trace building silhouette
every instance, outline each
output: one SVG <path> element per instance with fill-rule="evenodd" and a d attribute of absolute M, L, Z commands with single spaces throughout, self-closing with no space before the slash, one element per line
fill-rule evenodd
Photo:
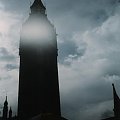
<path fill-rule="evenodd" d="M 10 106 L 9 115 L 9 120 L 12 120 L 12 110 Z"/>
<path fill-rule="evenodd" d="M 0 120 L 17 120 L 17 116 L 15 115 L 14 117 L 12 114 L 12 110 L 11 106 L 9 110 L 8 108 L 8 104 L 7 95 L 6 98 L 4 102 L 2 113 L 2 117 L 0 117 Z"/>
<path fill-rule="evenodd" d="M 7 120 L 8 116 L 8 104 L 7 97 L 6 95 L 6 99 L 4 103 L 3 112 L 3 117 L 2 115 L 3 119 L 3 120 Z"/>
<path fill-rule="evenodd" d="M 31 10 L 29 17 L 22 27 L 21 34 L 19 53 L 20 57 L 19 84 L 18 107 L 18 119 L 21 120 L 38 119 L 43 120 L 61 120 L 65 119 L 61 117 L 60 100 L 59 90 L 58 75 L 57 57 L 58 55 L 56 31 L 54 27 L 47 18 L 46 9 L 41 0 L 35 0 L 31 6 L 30 8 Z"/>
<path fill-rule="evenodd" d="M 113 112 L 114 110 L 114 116 L 109 118 L 103 119 L 104 120 L 120 120 L 120 99 L 118 95 L 117 94 L 114 84 L 112 84 L 113 88 L 113 95 L 114 107 Z"/>

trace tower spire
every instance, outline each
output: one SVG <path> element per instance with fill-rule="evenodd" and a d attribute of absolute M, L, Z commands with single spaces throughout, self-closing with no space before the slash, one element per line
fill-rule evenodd
<path fill-rule="evenodd" d="M 117 118 L 120 118 L 120 100 L 119 96 L 118 96 L 116 91 L 115 88 L 114 84 L 112 84 L 113 88 L 113 92 L 114 104 L 114 110 L 113 108 L 114 112 L 114 116 Z"/>
<path fill-rule="evenodd" d="M 3 112 L 3 120 L 7 120 L 8 110 L 8 104 L 7 97 L 6 95 L 6 99 L 4 103 Z"/>
<path fill-rule="evenodd" d="M 7 100 L 7 94 L 6 96 L 6 102 Z"/>
<path fill-rule="evenodd" d="M 38 13 L 46 14 L 45 13 L 46 9 L 41 0 L 35 0 L 31 6 L 30 8 L 31 10 L 31 14 Z"/>

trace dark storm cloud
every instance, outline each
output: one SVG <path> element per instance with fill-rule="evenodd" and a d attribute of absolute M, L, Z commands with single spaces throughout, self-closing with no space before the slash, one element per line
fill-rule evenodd
<path fill-rule="evenodd" d="M 71 38 L 72 38 L 72 36 L 75 32 L 80 31 L 81 33 L 85 31 L 86 30 L 88 30 L 100 25 L 112 15 L 114 14 L 115 9 L 117 5 L 117 0 L 91 0 L 93 1 L 85 0 L 81 0 L 69 1 L 67 0 L 63 1 L 59 1 L 55 2 L 54 0 L 50 1 L 46 1 L 46 3 L 48 11 L 48 15 L 51 20 L 57 29 L 58 37 L 58 43 L 60 39 L 59 38 L 63 37 L 63 39 L 64 43 L 68 43 L 68 41 L 65 40 L 68 39 L 68 35 Z M 60 55 L 59 59 L 63 61 L 65 60 L 62 58 L 65 58 L 70 54 L 74 55 L 76 53 L 73 53 L 72 50 L 75 51 L 77 51 L 75 46 L 73 42 L 73 47 L 71 48 L 68 44 L 65 48 L 65 44 L 60 44 L 59 48 L 61 52 L 63 50 L 66 50 L 64 51 L 62 52 L 65 54 L 58 54 Z M 71 51 L 71 52 L 69 52 L 65 49 L 71 49 Z M 69 40 L 70 44 L 71 43 L 71 39 Z M 83 48 L 81 51 L 82 54 L 84 51 L 82 52 Z M 54 23 L 53 21 L 54 18 Z M 74 46 L 74 50 L 73 49 Z M 84 49 L 85 51 L 85 48 Z"/>

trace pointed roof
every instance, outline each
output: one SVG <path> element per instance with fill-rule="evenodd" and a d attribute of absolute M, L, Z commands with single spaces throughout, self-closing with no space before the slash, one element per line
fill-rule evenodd
<path fill-rule="evenodd" d="M 8 104 L 7 97 L 7 95 L 4 103 L 4 104 Z"/>
<path fill-rule="evenodd" d="M 118 96 L 116 91 L 115 88 L 114 84 L 112 84 L 113 88 L 113 92 L 114 104 L 114 113 L 115 117 L 116 117 L 120 118 L 120 100 L 119 96 Z"/>
<path fill-rule="evenodd" d="M 11 117 L 12 119 L 12 110 L 10 106 L 9 113 L 9 119 L 12 120 Z"/>
<path fill-rule="evenodd" d="M 9 118 L 12 114 L 12 108 L 10 106 L 9 113 Z"/>
<path fill-rule="evenodd" d="M 4 106 L 5 108 L 8 107 L 8 103 L 7 98 L 4 102 Z"/>
<path fill-rule="evenodd" d="M 41 0 L 35 0 L 32 5 L 31 7 L 34 7 L 38 6 L 42 8 L 46 9 Z"/>
<path fill-rule="evenodd" d="M 33 11 L 37 12 L 35 11 L 39 11 L 42 12 L 46 10 L 46 9 L 41 0 L 35 0 L 31 6 L 30 9 L 31 7 L 31 12 Z"/>

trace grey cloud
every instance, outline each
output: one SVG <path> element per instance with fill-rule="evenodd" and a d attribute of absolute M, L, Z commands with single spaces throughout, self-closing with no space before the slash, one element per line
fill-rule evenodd
<path fill-rule="evenodd" d="M 4 8 L 6 11 L 10 11 L 14 13 L 21 13 L 25 12 L 25 9 L 26 11 L 29 5 L 28 2 L 29 4 L 29 0 L 20 0 L 22 1 L 16 0 L 9 0 L 11 1 L 7 0 L 2 0 L 0 1 L 4 4 Z M 27 10 L 27 12 L 28 12 L 28 11 Z"/>
<path fill-rule="evenodd" d="M 116 88 L 118 92 L 118 95 L 120 89 L 117 85 L 120 84 L 120 71 L 120 67 L 119 69 L 120 63 L 120 55 L 119 57 L 120 52 L 119 48 L 120 43 L 119 38 L 119 26 L 120 24 L 119 19 L 120 15 L 119 10 L 115 11 L 114 15 L 110 16 L 107 20 L 103 22 L 101 26 L 96 26 L 96 28 L 91 30 L 84 31 L 84 33 L 79 35 L 79 36 L 74 39 L 76 44 L 78 47 L 81 46 L 81 40 L 83 41 L 87 44 L 86 49 L 86 51 L 82 57 L 80 57 L 76 60 L 71 61 L 71 65 L 68 67 L 62 67 L 62 64 L 61 66 L 60 77 L 62 81 L 60 86 L 61 88 L 61 96 L 63 100 L 63 112 L 66 116 L 70 115 L 72 119 L 78 119 L 77 113 L 81 115 L 80 119 L 88 120 L 93 120 L 93 117 L 97 119 L 101 117 L 104 112 L 105 112 L 108 108 L 111 112 L 113 108 L 113 103 L 108 106 L 105 103 L 101 110 L 99 108 L 99 111 L 95 113 L 95 111 L 90 107 L 84 108 L 84 106 L 89 106 L 92 104 L 96 104 L 94 109 L 98 111 L 98 107 L 97 104 L 112 100 L 112 85 L 111 87 L 112 81 L 116 83 Z M 64 108 L 64 106 L 65 106 L 69 108 L 75 108 L 70 110 Z M 67 113 L 72 113 L 75 115 L 74 117 L 70 114 L 68 115 Z M 81 114 L 78 111 L 82 111 Z M 69 74 L 64 74 L 64 73 L 68 73 Z M 83 107 L 84 109 L 81 108 Z M 86 116 L 87 113 L 87 118 Z"/>
<path fill-rule="evenodd" d="M 0 37 L 2 37 L 2 33 L 0 31 Z"/>
<path fill-rule="evenodd" d="M 71 55 L 77 54 L 77 47 L 73 41 L 65 40 L 67 41 L 62 42 L 64 43 L 59 43 L 58 46 L 58 59 L 60 63 L 64 63 L 65 58 L 69 56 L 68 55 L 72 54 Z M 81 52 L 81 54 L 82 54 L 82 53 Z"/>
<path fill-rule="evenodd" d="M 78 31 L 83 31 L 86 29 L 91 29 L 91 27 L 95 27 L 99 25 L 104 21 L 113 13 L 116 6 L 117 0 L 100 0 L 102 1 L 96 0 L 88 1 L 90 0 L 83 0 L 77 1 L 79 0 L 71 1 L 67 0 L 61 1 L 50 0 L 52 1 L 44 1 L 46 4 L 48 15 L 49 18 L 51 18 L 54 24 L 57 29 L 57 32 L 61 38 L 62 35 L 66 39 L 62 39 L 66 42 L 64 43 L 67 43 L 66 38 L 67 40 L 66 36 L 68 36 L 72 37 L 73 32 Z M 29 13 L 29 0 L 25 1 L 12 0 L 10 1 L 6 0 L 2 0 L 2 1 L 5 5 L 7 10 L 11 10 L 13 12 L 17 12 L 22 11 L 22 15 L 23 13 L 24 15 Z M 60 46 L 59 48 L 61 52 L 61 49 L 66 48 L 63 55 L 60 51 L 60 57 L 58 58 L 64 58 L 70 54 L 68 53 L 70 52 L 66 51 L 67 47 L 70 48 L 68 44 L 65 48 L 63 45 L 58 45 Z M 72 50 L 74 51 L 72 47 L 71 52 Z M 71 42 L 70 40 L 69 42 Z"/>
<path fill-rule="evenodd" d="M 112 101 L 106 101 L 99 103 L 91 104 L 87 105 L 89 104 L 79 107 L 80 108 L 76 111 L 79 111 L 73 114 L 73 111 L 77 109 L 76 108 L 70 107 L 66 105 L 65 108 L 69 108 L 67 109 L 63 109 L 67 111 L 65 112 L 69 114 L 65 116 L 70 119 L 70 118 L 76 120 L 80 119 L 85 120 L 99 120 L 105 118 L 109 117 L 107 116 L 112 117 L 113 115 L 113 111 L 111 109 L 113 108 L 111 107 Z M 109 111 L 109 113 L 106 113 L 106 111 Z"/>
<path fill-rule="evenodd" d="M 78 27 L 75 29 L 83 29 L 83 27 L 79 27 L 83 25 L 83 23 L 88 25 L 86 26 L 87 28 L 91 25 L 87 23 L 91 23 L 92 26 L 96 25 L 95 26 L 99 24 L 99 22 L 101 23 L 109 17 L 113 12 L 116 6 L 114 2 L 118 0 L 108 0 L 104 1 L 104 0 L 99 1 L 93 0 L 92 1 L 86 0 L 79 0 L 71 1 L 65 0 L 64 2 L 62 1 L 54 2 L 56 1 L 51 2 L 50 0 L 51 3 L 48 2 L 48 7 L 53 8 L 48 11 L 52 17 L 54 14 L 54 20 L 60 21 L 61 19 L 63 20 L 65 25 L 66 25 L 68 29 L 71 27 L 72 29 L 70 30 L 74 30 L 75 28 L 73 27 Z M 67 26 L 68 23 L 70 26 Z M 101 20 L 101 21 L 99 20 L 100 18 Z M 74 26 L 71 25 L 75 24 L 74 25 Z M 67 24 L 66 22 L 67 20 Z M 69 24 L 70 22 L 71 24 Z"/>
<path fill-rule="evenodd" d="M 87 45 L 81 40 L 81 43 L 79 44 L 79 48 L 77 44 L 76 46 L 75 40 L 74 42 L 73 38 L 69 38 L 68 40 L 64 40 L 60 43 L 58 45 L 58 58 L 59 62 L 65 65 L 65 64 L 68 65 L 66 64 L 71 64 L 71 61 L 78 58 L 83 56 L 85 54 L 86 48 Z"/>
<path fill-rule="evenodd" d="M 113 112 L 109 110 L 106 110 L 101 116 L 102 119 L 111 117 L 112 115 L 113 117 Z"/>
<path fill-rule="evenodd" d="M 4 67 L 8 70 L 18 69 L 19 68 L 18 65 L 14 64 L 8 64 Z"/>
<path fill-rule="evenodd" d="M 109 13 L 110 15 L 114 10 L 116 6 L 114 2 L 118 0 L 109 0 L 103 1 L 105 0 L 97 1 L 93 0 L 89 2 L 89 0 L 83 0 L 77 1 L 79 0 L 71 1 L 67 0 L 63 1 L 58 1 L 60 0 L 54 1 L 56 0 L 52 0 L 50 1 L 46 1 L 45 0 L 48 13 L 49 18 L 53 19 L 55 23 L 55 27 L 56 27 L 59 34 L 64 34 L 68 31 L 76 31 L 82 29 L 88 28 L 94 26 L 94 27 L 100 23 L 101 23 L 109 17 Z M 10 1 L 6 0 L 2 0 L 2 1 L 5 5 L 6 6 L 6 10 L 10 10 L 13 12 L 17 12 L 21 11 L 21 13 L 25 15 L 24 13 L 29 13 L 29 0 L 26 1 L 22 0 L 23 1 L 16 0 L 12 0 Z M 58 23 L 61 23 L 65 25 L 65 26 L 61 28 L 61 24 Z M 28 7 L 28 11 L 27 9 Z M 67 24 L 66 22 L 67 20 Z"/>
<path fill-rule="evenodd" d="M 54 22 L 53 22 L 55 26 L 57 29 L 58 36 L 61 37 L 61 36 L 63 37 L 63 41 L 66 43 L 68 43 L 68 45 L 66 44 L 66 46 L 64 45 L 65 47 L 61 46 L 63 45 L 59 45 L 59 49 L 61 50 L 65 50 L 64 53 L 64 55 L 62 54 L 58 54 L 61 56 L 58 58 L 62 58 L 68 56 L 70 55 L 68 54 L 72 54 L 67 52 L 66 49 L 69 48 L 69 45 L 68 41 L 66 40 L 68 35 L 71 39 L 72 37 L 72 35 L 77 32 L 80 31 L 82 35 L 85 30 L 90 30 L 99 26 L 105 21 L 112 15 L 113 15 L 117 6 L 117 0 L 109 0 L 103 1 L 105 0 L 97 1 L 94 0 L 90 1 L 89 0 L 71 1 L 65 0 L 64 2 L 60 1 L 56 2 L 54 1 L 50 3 L 48 1 L 48 12 L 49 18 L 53 18 Z M 82 50 L 86 50 L 82 48 L 81 53 L 85 52 L 83 51 Z M 70 38 L 69 42 L 71 42 L 71 40 Z M 75 51 L 72 49 L 71 49 L 71 50 Z M 59 38 L 58 41 L 59 43 Z M 62 26 L 61 24 L 62 22 Z M 64 49 L 62 48 L 66 48 Z"/>
<path fill-rule="evenodd" d="M 0 60 L 3 61 L 12 61 L 16 60 L 16 56 L 8 52 L 6 48 L 2 48 L 1 46 L 0 51 Z"/>
<path fill-rule="evenodd" d="M 7 82 L 7 80 L 9 80 L 13 77 L 9 75 L 5 75 L 7 76 L 2 76 L 0 79 L 1 80 L 5 82 Z"/>

